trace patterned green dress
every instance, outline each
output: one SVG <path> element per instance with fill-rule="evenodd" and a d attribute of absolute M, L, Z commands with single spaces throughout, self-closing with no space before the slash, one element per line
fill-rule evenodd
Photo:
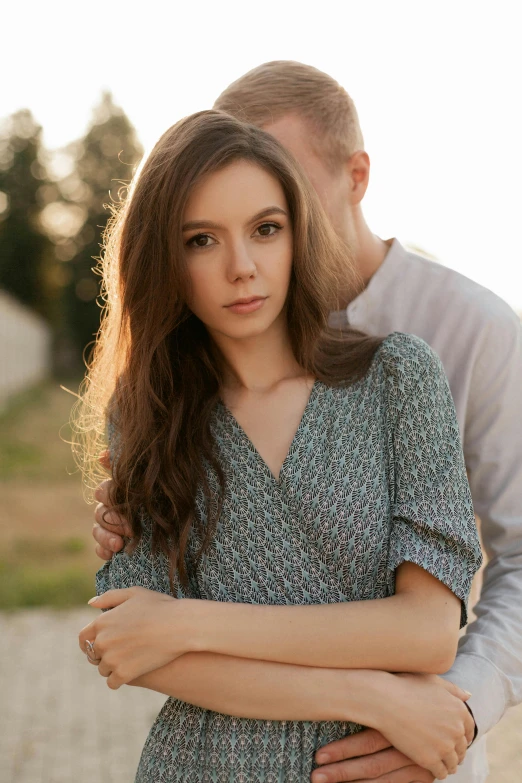
<path fill-rule="evenodd" d="M 225 502 L 213 545 L 191 575 L 190 597 L 258 604 L 313 604 L 376 599 L 394 594 L 394 571 L 402 561 L 415 562 L 447 585 L 462 601 L 461 625 L 466 623 L 466 604 L 472 578 L 480 564 L 481 556 L 453 403 L 441 362 L 421 339 L 395 332 L 382 343 L 365 378 L 346 388 L 333 388 L 316 381 L 277 481 L 229 410 L 219 403 L 212 424 L 227 482 Z M 275 721 L 234 718 L 169 698 L 155 721 L 142 753 L 135 783 L 309 783 L 314 751 L 327 743 L 359 730 L 361 726 L 347 722 Z M 118 554 L 97 573 L 97 592 L 136 585 L 169 593 L 166 558 L 150 555 L 150 529 L 145 534 L 134 555 Z M 204 514 L 202 495 L 197 496 L 198 513 Z M 193 536 L 191 551 L 199 544 Z"/>

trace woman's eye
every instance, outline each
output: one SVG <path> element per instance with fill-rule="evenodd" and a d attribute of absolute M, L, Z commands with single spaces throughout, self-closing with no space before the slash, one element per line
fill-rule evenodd
<path fill-rule="evenodd" d="M 198 234 L 190 239 L 186 244 L 190 247 L 207 247 L 214 243 L 214 240 L 209 235 L 203 234 Z"/>
<path fill-rule="evenodd" d="M 272 236 L 279 231 L 282 227 L 275 223 L 265 223 L 258 227 L 257 231 L 259 235 L 265 237 Z"/>

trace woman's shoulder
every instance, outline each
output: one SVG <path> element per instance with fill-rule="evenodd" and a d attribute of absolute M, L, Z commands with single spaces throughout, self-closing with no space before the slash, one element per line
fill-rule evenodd
<path fill-rule="evenodd" d="M 390 421 L 394 421 L 405 407 L 411 404 L 424 410 L 432 410 L 444 400 L 449 399 L 449 385 L 441 361 L 433 349 L 422 339 L 413 335 L 394 331 L 384 339 L 376 352 L 367 380 L 373 386 L 378 386 L 384 399 L 385 406 L 392 415 Z"/>
<path fill-rule="evenodd" d="M 401 411 L 407 398 L 417 398 L 421 405 L 426 398 L 434 398 L 441 389 L 447 385 L 447 380 L 441 361 L 433 349 L 423 340 L 415 335 L 398 332 L 393 332 L 384 338 L 375 351 L 370 367 L 362 378 L 352 384 L 330 387 L 332 403 L 336 405 L 343 404 L 352 405 L 355 399 L 358 405 L 366 405 L 370 399 L 374 403 L 380 397 L 386 409 Z"/>
<path fill-rule="evenodd" d="M 418 384 L 419 380 L 428 376 L 436 377 L 444 374 L 441 361 L 433 349 L 422 339 L 414 335 L 400 332 L 394 332 L 383 339 L 375 354 L 373 365 L 384 370 L 384 374 L 399 382 L 401 387 L 410 387 Z"/>
<path fill-rule="evenodd" d="M 441 381 L 447 383 L 446 377 L 441 361 L 433 349 L 422 339 L 414 335 L 400 332 L 393 332 L 382 339 L 375 351 L 369 368 L 362 378 L 353 383 L 328 386 L 336 403 L 343 399 L 352 400 L 354 395 L 363 395 L 366 400 L 369 388 L 388 399 L 407 396 L 413 393 L 420 394 L 439 385 Z"/>

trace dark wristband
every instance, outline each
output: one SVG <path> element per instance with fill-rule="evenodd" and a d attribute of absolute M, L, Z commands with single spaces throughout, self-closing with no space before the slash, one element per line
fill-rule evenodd
<path fill-rule="evenodd" d="M 478 728 L 472 711 L 467 702 L 464 702 L 465 705 L 468 711 L 473 719 L 475 727 L 474 730 L 474 735 L 472 740 L 468 746 L 469 747 L 472 745 L 476 738 L 478 732 Z"/>

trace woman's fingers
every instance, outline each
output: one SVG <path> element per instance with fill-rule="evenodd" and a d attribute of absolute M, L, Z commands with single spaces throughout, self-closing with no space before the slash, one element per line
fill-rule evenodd
<path fill-rule="evenodd" d="M 453 774 L 457 771 L 459 763 L 458 753 L 454 751 L 443 758 L 443 762 L 446 768 L 449 775 Z"/>
<path fill-rule="evenodd" d="M 470 698 L 472 694 L 468 691 L 461 688 L 459 686 L 452 682 L 443 678 L 438 678 L 440 682 L 447 691 L 453 695 L 461 699 L 462 701 L 466 701 Z"/>
<path fill-rule="evenodd" d="M 98 667 L 98 671 L 100 675 L 106 678 L 108 678 L 112 672 L 112 671 L 108 665 L 103 662 L 103 660 L 99 663 Z"/>
<path fill-rule="evenodd" d="M 455 749 L 458 759 L 460 765 L 463 761 L 467 752 L 468 746 L 467 737 L 462 737 L 457 743 Z"/>
<path fill-rule="evenodd" d="M 87 654 L 89 650 L 89 646 L 87 643 L 88 641 L 93 642 L 96 636 L 96 632 L 94 626 L 94 621 L 93 621 L 80 630 L 79 637 L 78 636 L 80 650 L 85 654 Z"/>
<path fill-rule="evenodd" d="M 465 736 L 467 741 L 466 750 L 474 739 L 476 725 L 470 708 L 467 706 L 465 707 L 464 724 Z M 473 695 L 468 691 L 461 688 L 455 684 L 442 678 L 439 678 L 441 683 L 448 692 L 465 702 Z M 459 764 L 462 760 L 460 758 Z"/>
<path fill-rule="evenodd" d="M 119 689 L 125 683 L 122 679 L 116 676 L 115 672 L 112 672 L 107 679 L 107 686 L 113 690 Z"/>
<path fill-rule="evenodd" d="M 436 780 L 445 780 L 448 776 L 448 771 L 444 763 L 441 761 L 434 764 L 430 767 L 430 770 Z"/>

